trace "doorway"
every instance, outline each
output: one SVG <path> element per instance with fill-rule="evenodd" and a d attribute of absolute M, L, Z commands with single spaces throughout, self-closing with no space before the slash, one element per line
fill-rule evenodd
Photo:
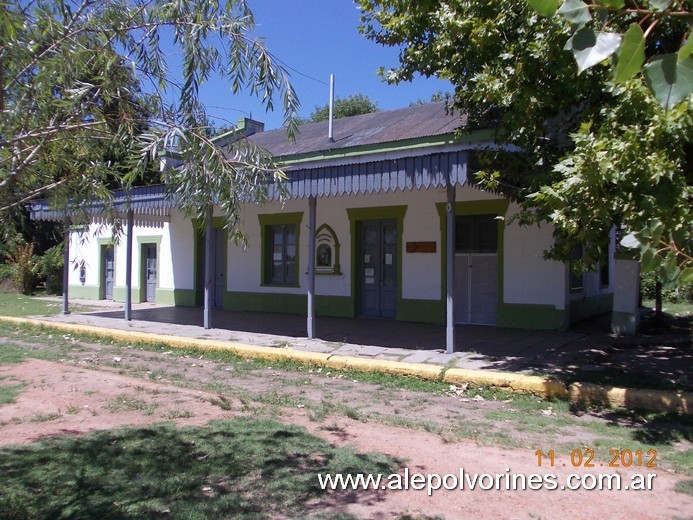
<path fill-rule="evenodd" d="M 113 245 L 103 245 L 101 249 L 102 255 L 102 269 L 103 277 L 102 281 L 103 293 L 103 299 L 108 300 L 113 300 L 113 296 L 115 268 L 114 249 Z"/>
<path fill-rule="evenodd" d="M 145 250 L 145 301 L 152 303 L 155 303 L 156 299 L 157 273 L 157 248 L 156 244 L 144 244 L 143 247 Z"/>
<path fill-rule="evenodd" d="M 498 222 L 495 215 L 456 216 L 455 267 L 455 323 L 468 324 L 495 325 L 497 320 L 498 286 Z"/>
<path fill-rule="evenodd" d="M 359 291 L 359 315 L 374 317 L 395 318 L 398 289 L 398 229 L 396 220 L 370 220 L 359 222 L 359 242 L 357 268 L 357 284 Z"/>

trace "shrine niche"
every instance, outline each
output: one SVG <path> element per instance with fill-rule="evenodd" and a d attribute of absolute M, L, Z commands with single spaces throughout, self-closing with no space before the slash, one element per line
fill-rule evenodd
<path fill-rule="evenodd" d="M 339 259 L 339 242 L 333 229 L 328 224 L 323 224 L 316 230 L 316 266 L 315 270 L 316 274 L 341 274 Z"/>

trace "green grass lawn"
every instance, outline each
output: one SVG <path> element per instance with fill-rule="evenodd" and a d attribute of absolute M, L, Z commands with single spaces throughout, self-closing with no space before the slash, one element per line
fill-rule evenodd
<path fill-rule="evenodd" d="M 0 315 L 20 317 L 31 316 L 48 316 L 60 313 L 62 309 L 62 302 L 47 300 L 15 293 L 0 292 Z M 71 305 L 69 309 L 77 313 L 87 308 Z"/>
<path fill-rule="evenodd" d="M 693 303 L 687 302 L 672 303 L 664 301 L 662 305 L 663 312 L 667 313 L 673 316 L 688 317 L 693 315 Z M 655 310 L 655 300 L 643 300 L 643 307 Z"/>
<path fill-rule="evenodd" d="M 317 473 L 360 472 L 388 474 L 396 470 L 397 462 L 381 454 L 358 454 L 346 448 L 335 448 L 301 428 L 266 419 L 241 418 L 236 420 L 212 422 L 209 426 L 180 428 L 166 424 L 101 432 L 82 437 L 56 437 L 30 445 L 0 450 L 0 473 L 3 477 L 3 487 L 0 493 L 0 518 L 7 520 L 23 518 L 167 518 L 178 519 L 301 517 L 307 502 L 320 500 L 324 493 L 318 487 Z M 346 518 L 322 515 L 318 518 Z"/>

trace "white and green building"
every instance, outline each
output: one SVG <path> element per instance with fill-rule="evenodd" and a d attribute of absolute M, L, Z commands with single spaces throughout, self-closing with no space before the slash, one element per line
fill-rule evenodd
<path fill-rule="evenodd" d="M 456 323 L 543 329 L 564 329 L 577 320 L 613 310 L 615 260 L 579 277 L 572 275 L 568 264 L 544 259 L 544 253 L 554 241 L 552 226 L 522 227 L 510 220 L 519 206 L 501 195 L 477 188 L 473 175 L 474 149 L 490 145 L 490 132 L 479 131 L 456 137 L 455 129 L 465 123 L 460 117 L 447 114 L 443 102 L 335 120 L 332 139 L 328 135 L 328 122 L 303 124 L 294 142 L 289 142 L 283 129 L 264 132 L 258 123 L 247 119 L 240 126 L 255 144 L 268 150 L 288 175 L 287 194 L 282 201 L 277 190 L 266 205 L 246 204 L 242 209 L 241 227 L 249 239 L 245 248 L 227 239 L 222 220 L 214 212 L 203 235 L 176 208 L 160 186 L 137 188 L 129 195 L 131 250 L 129 256 L 126 237 L 114 244 L 110 224 L 97 218 L 70 234 L 70 264 L 83 266 L 69 271 L 70 297 L 125 301 L 129 290 L 131 301 L 181 306 L 203 306 L 205 285 L 210 293 L 206 305 L 223 309 L 307 314 L 309 337 L 320 316 L 354 317 L 363 316 L 403 321 L 439 323 L 448 325 L 448 347 Z M 41 202 L 32 207 L 33 218 L 60 218 Z"/>

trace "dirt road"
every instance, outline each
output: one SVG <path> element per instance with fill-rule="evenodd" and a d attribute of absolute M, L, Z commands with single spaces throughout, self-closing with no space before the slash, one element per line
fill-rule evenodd
<path fill-rule="evenodd" d="M 495 400 L 455 388 L 440 392 L 424 392 L 381 384 L 354 381 L 347 376 L 318 370 L 286 371 L 247 361 L 220 362 L 170 351 L 150 352 L 120 346 L 86 343 L 67 336 L 48 335 L 40 341 L 10 337 L 0 342 L 28 353 L 25 362 L 0 365 L 0 385 L 22 385 L 13 403 L 0 406 L 0 444 L 30 443 L 49 435 L 80 435 L 93 430 L 163 421 L 200 425 L 214 419 L 270 414 L 285 422 L 299 425 L 337 445 L 350 445 L 359 451 L 378 451 L 406 460 L 400 474 L 451 475 L 501 475 L 501 485 L 505 475 L 555 474 L 558 487 L 566 483 L 570 473 L 585 476 L 607 473 L 618 474 L 625 484 L 636 474 L 651 475 L 652 490 L 495 490 L 469 489 L 439 490 L 428 496 L 426 490 L 386 490 L 337 493 L 326 503 L 306 504 L 306 511 L 345 512 L 365 518 L 395 518 L 399 515 L 455 518 L 629 518 L 691 518 L 693 496 L 673 490 L 689 477 L 681 474 L 686 459 L 676 457 L 691 448 L 691 442 L 679 439 L 662 446 L 641 442 L 642 450 L 659 449 L 658 467 L 610 468 L 601 453 L 622 445 L 635 446 L 643 426 L 603 415 L 570 413 L 561 403 L 546 403 L 530 398 Z M 595 448 L 595 467 L 574 467 L 570 452 Z M 536 450 L 555 450 L 555 467 L 538 466 Z M 478 483 L 487 484 L 489 476 Z"/>

